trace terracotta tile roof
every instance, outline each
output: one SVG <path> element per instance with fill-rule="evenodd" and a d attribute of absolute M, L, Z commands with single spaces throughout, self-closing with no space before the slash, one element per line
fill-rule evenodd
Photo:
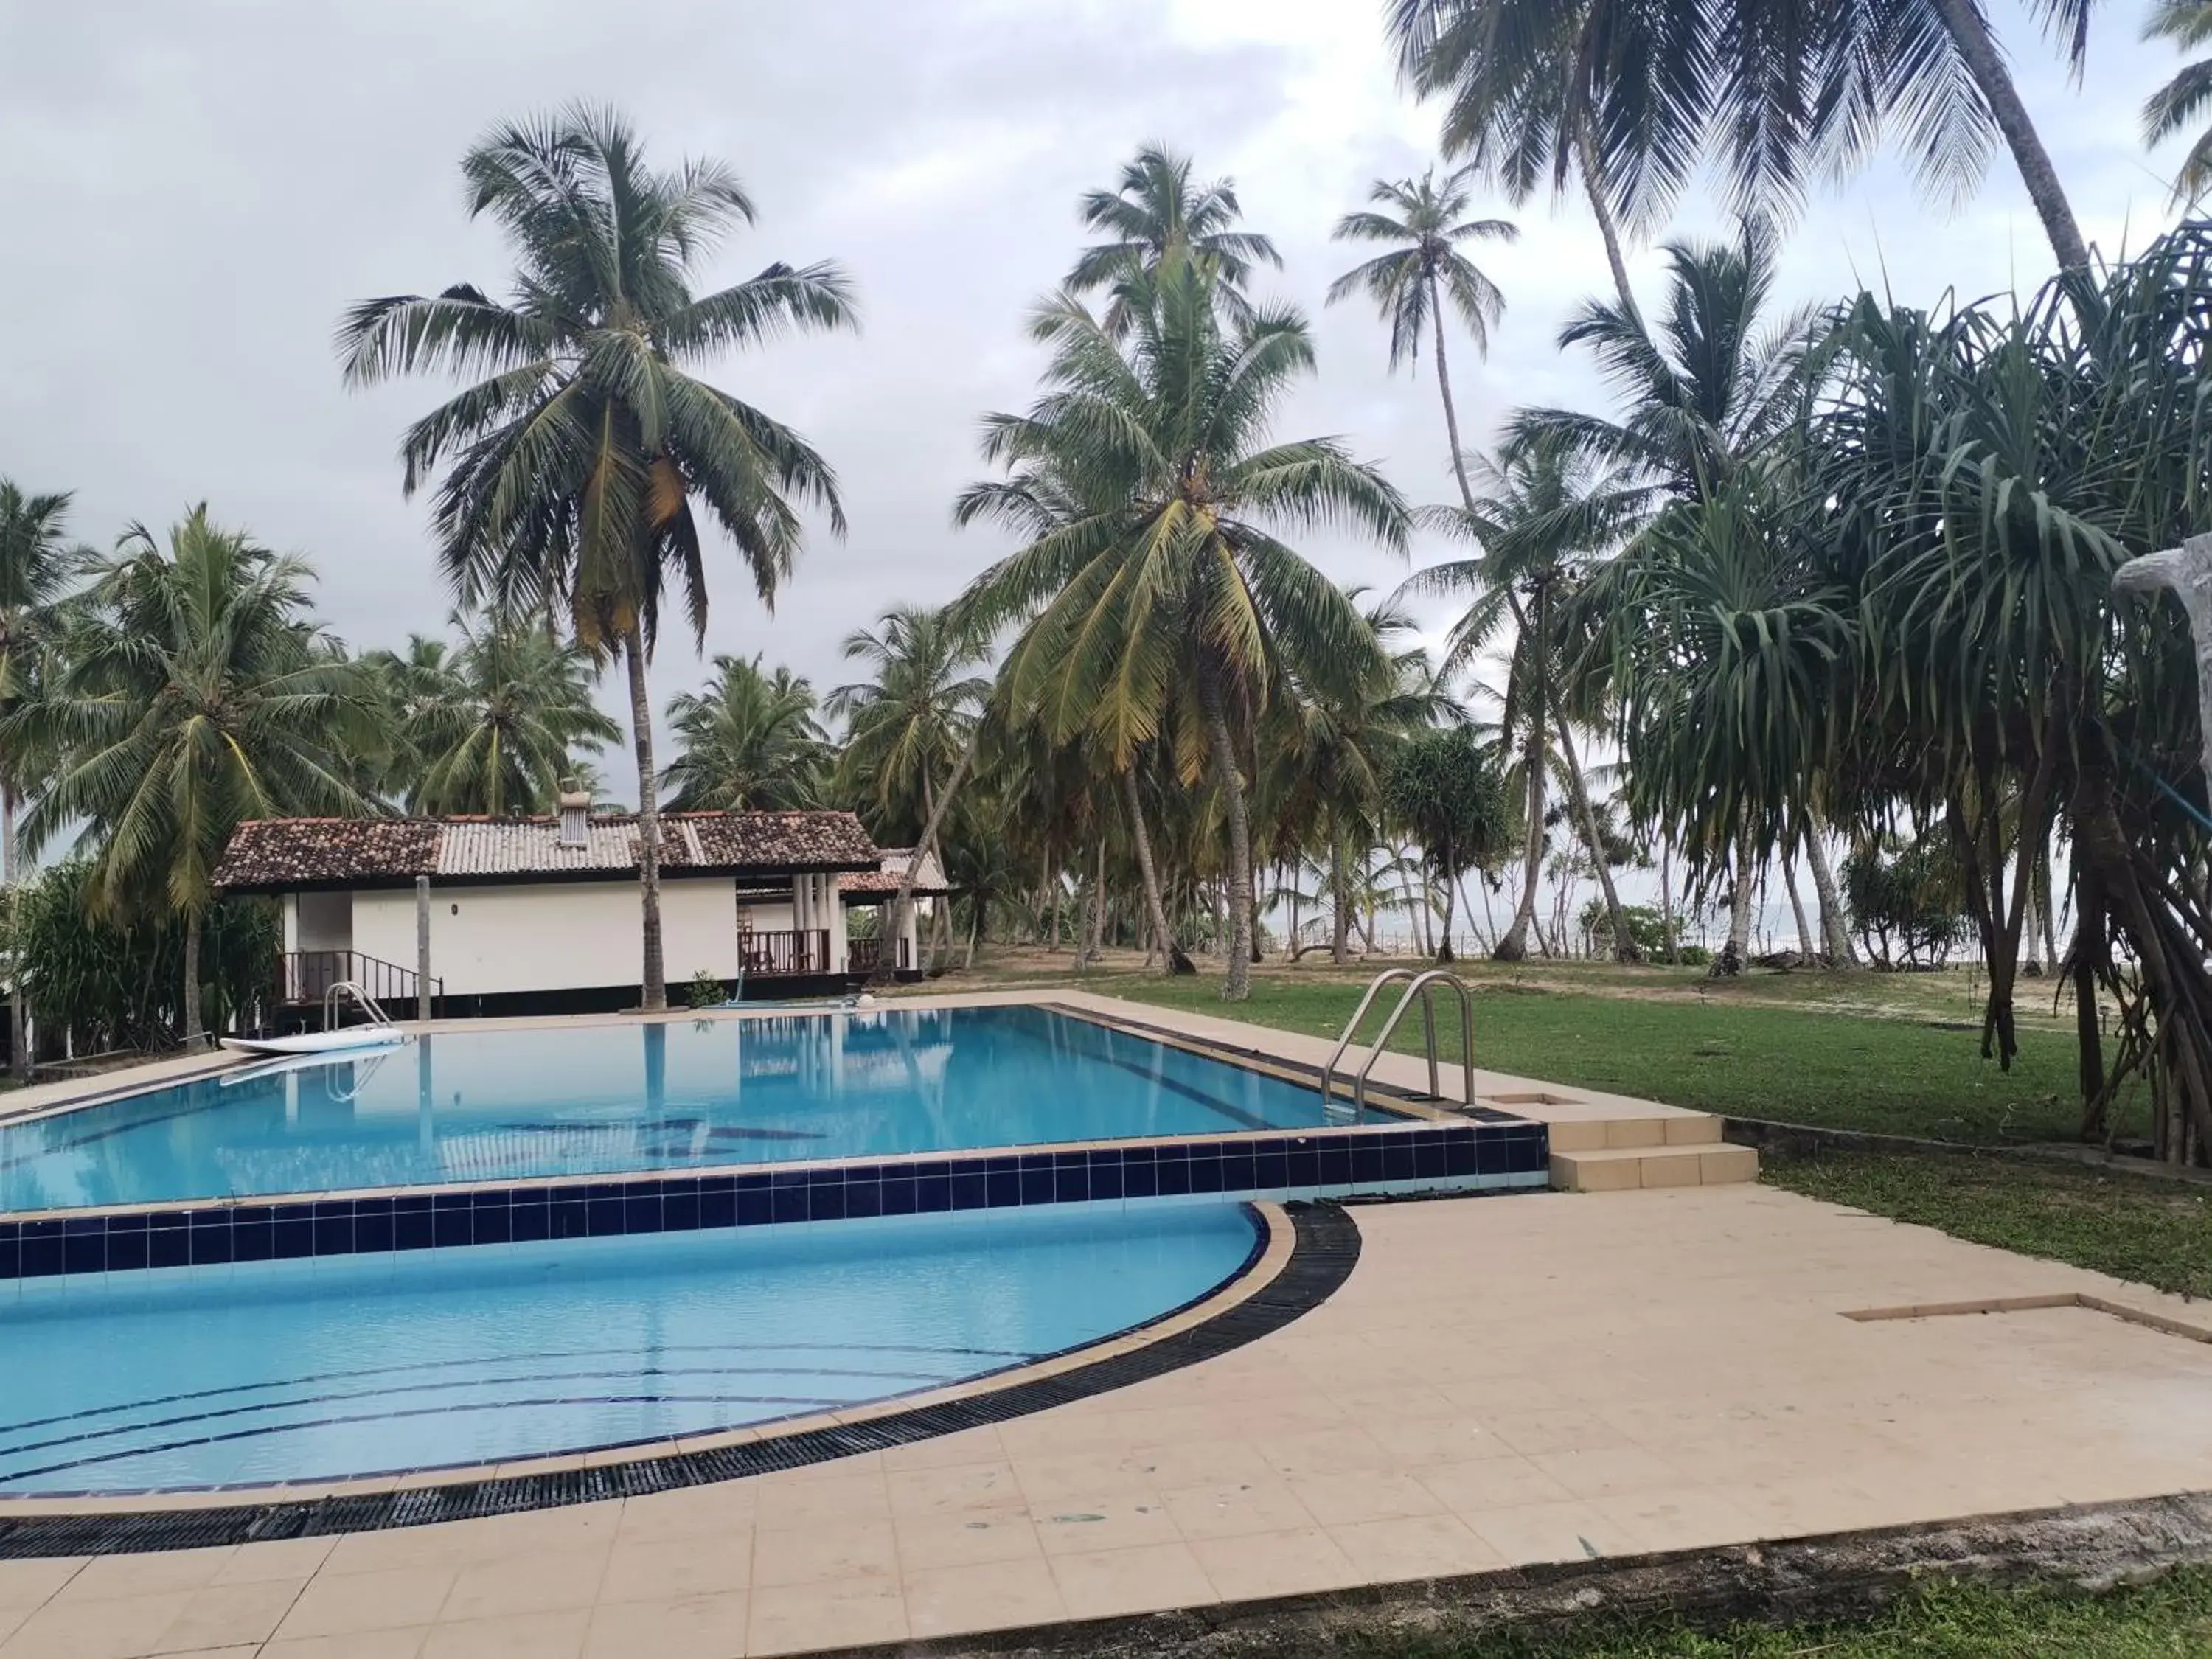
<path fill-rule="evenodd" d="M 590 818 L 582 846 L 563 846 L 556 818 L 298 819 L 252 821 L 238 826 L 215 873 L 215 885 L 234 892 L 280 891 L 295 888 L 388 884 L 426 875 L 442 880 L 543 879 L 562 876 L 631 874 L 637 867 L 637 820 L 628 813 Z M 662 817 L 662 867 L 674 873 L 781 873 L 801 871 L 876 871 L 883 856 L 857 818 L 848 812 L 665 813 Z"/>
<path fill-rule="evenodd" d="M 878 870 L 843 873 L 837 879 L 840 892 L 857 897 L 895 896 L 903 873 L 915 855 L 913 848 L 884 849 Z M 924 896 L 949 894 L 951 890 L 939 860 L 933 854 L 926 856 L 912 891 Z"/>

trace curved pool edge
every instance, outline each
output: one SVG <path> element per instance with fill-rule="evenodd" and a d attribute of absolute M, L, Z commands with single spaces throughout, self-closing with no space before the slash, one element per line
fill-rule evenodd
<path fill-rule="evenodd" d="M 744 1429 L 520 1460 L 490 1468 L 444 1468 L 404 1475 L 275 1486 L 67 1498 L 0 1498 L 0 1559 L 140 1553 L 391 1529 L 634 1497 L 790 1470 L 996 1424 L 1127 1387 L 1231 1352 L 1282 1328 L 1322 1304 L 1349 1279 L 1361 1252 L 1357 1224 L 1334 1202 L 1246 1204 L 1261 1226 L 1254 1250 L 1235 1273 L 1194 1301 L 1076 1348 L 941 1388 Z"/>

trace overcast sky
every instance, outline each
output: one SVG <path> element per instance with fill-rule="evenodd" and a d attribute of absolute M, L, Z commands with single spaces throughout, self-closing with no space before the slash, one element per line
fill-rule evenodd
<path fill-rule="evenodd" d="M 1279 436 L 1340 433 L 1420 501 L 1450 489 L 1433 382 L 1385 374 L 1385 335 L 1364 307 L 1321 308 L 1327 283 L 1355 258 L 1327 236 L 1374 178 L 1420 169 L 1436 118 L 1397 93 L 1370 0 L 853 0 L 802 6 L 751 0 L 390 0 L 343 7 L 303 0 L 96 0 L 94 4 L 0 7 L 1 472 L 33 489 L 76 490 L 75 532 L 105 546 L 131 519 L 165 524 L 193 501 L 316 563 L 325 617 L 362 647 L 440 628 L 447 604 L 425 538 L 423 504 L 401 496 L 397 435 L 443 388 L 417 380 L 356 395 L 341 388 L 329 337 L 342 308 L 362 296 L 468 282 L 503 289 L 509 265 L 494 231 L 465 218 L 457 161 L 493 121 L 581 96 L 625 110 L 663 164 L 697 153 L 733 164 L 756 196 L 761 224 L 720 252 L 708 278 L 719 285 L 775 260 L 841 259 L 858 283 L 865 333 L 780 343 L 717 366 L 711 378 L 799 427 L 837 466 L 852 525 L 842 544 L 817 533 L 773 618 L 721 548 L 708 650 L 766 653 L 834 685 L 842 635 L 893 601 L 941 602 L 1005 546 L 994 533 L 951 530 L 948 502 L 975 476 L 977 416 L 1028 403 L 1037 363 L 1021 321 L 1083 240 L 1073 204 L 1145 139 L 1161 138 L 1237 181 L 1251 227 L 1273 234 L 1287 258 L 1276 290 L 1313 313 L 1322 372 L 1290 407 Z M 1828 298 L 1863 280 L 1918 301 L 2033 286 L 2051 263 L 2041 230 L 2002 155 L 1970 205 L 1946 213 L 1881 166 L 1816 204 L 1790 233 L 1787 298 Z M 2111 252 L 2166 224 L 2165 157 L 2146 158 L 2136 137 L 2141 100 L 2174 66 L 2166 49 L 2137 43 L 2142 0 L 2114 0 L 2098 26 L 2085 87 L 2074 88 L 2009 0 L 1994 0 L 2025 91 L 2090 239 Z M 1599 400 L 1586 367 L 1553 345 L 1561 318 L 1607 281 L 1601 248 L 1584 214 L 1539 202 L 1522 210 L 1520 243 L 1479 253 L 1510 302 L 1486 363 L 1460 362 L 1462 422 L 1476 441 L 1515 404 Z M 1395 584 L 1402 566 L 1327 538 L 1307 550 L 1340 579 Z M 662 696 L 700 675 L 685 639 L 667 641 L 656 674 Z M 1693 201 L 1682 227 L 1711 229 L 1711 206 Z M 1632 263 L 1648 285 L 1659 261 L 1646 249 Z"/>

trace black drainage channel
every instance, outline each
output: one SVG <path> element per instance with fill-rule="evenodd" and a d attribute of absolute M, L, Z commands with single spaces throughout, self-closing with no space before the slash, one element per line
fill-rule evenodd
<path fill-rule="evenodd" d="M 1133 1351 L 1053 1376 L 850 1425 L 811 1430 L 726 1448 L 567 1472 L 471 1481 L 352 1497 L 145 1512 L 31 1516 L 0 1522 L 0 1559 L 155 1552 L 410 1527 L 639 1496 L 805 1467 L 1005 1421 L 1131 1385 L 1232 1351 L 1286 1326 L 1325 1301 L 1348 1279 L 1361 1253 L 1358 1230 L 1342 1208 L 1330 1202 L 1285 1206 L 1295 1231 L 1291 1256 L 1272 1283 L 1205 1322 Z"/>

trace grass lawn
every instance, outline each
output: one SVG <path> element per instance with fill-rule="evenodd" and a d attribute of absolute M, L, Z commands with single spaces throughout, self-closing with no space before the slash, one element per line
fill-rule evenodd
<path fill-rule="evenodd" d="M 1743 1003 L 1722 995 L 1645 997 L 1565 992 L 1487 977 L 1475 985 L 1476 1058 L 1482 1066 L 1559 1083 L 1613 1091 L 1717 1113 L 1951 1140 L 1992 1143 L 2069 1139 L 2078 1128 L 2071 1034 L 2030 1029 L 2010 1073 L 1980 1058 L 1978 1033 L 1904 1020 Z M 1310 1035 L 1337 1036 L 1359 997 L 1359 982 L 1294 973 L 1256 975 L 1249 1002 L 1224 1006 L 1213 980 L 1103 974 L 1082 981 L 1088 988 L 1156 1005 L 1214 1013 Z M 1393 1047 L 1419 1051 L 1419 1023 L 1409 1017 Z M 1446 1023 L 1448 1052 L 1457 1057 L 1456 1034 Z"/>
<path fill-rule="evenodd" d="M 2212 1298 L 2212 1194 L 2202 1188 L 2104 1175 L 2093 1169 L 1957 1153 L 1824 1152 L 1805 1156 L 1780 1156 L 1771 1150 L 1761 1154 L 1764 1179 L 1789 1189 L 1904 1221 L 1932 1226 L 1959 1237 L 2082 1267 L 2172 1292 Z"/>
<path fill-rule="evenodd" d="M 2090 1595 L 2050 1588 L 2015 1589 L 1937 1583 L 1917 1590 L 1869 1620 L 1778 1627 L 1748 1623 L 1705 1632 L 1676 1623 L 1583 1621 L 1552 1632 L 1516 1631 L 1475 1638 L 1364 1638 L 1346 1642 L 1334 1650 L 1345 1659 L 2191 1659 L 2212 1650 L 2212 1573 L 2184 1570 L 2152 1583 Z"/>

